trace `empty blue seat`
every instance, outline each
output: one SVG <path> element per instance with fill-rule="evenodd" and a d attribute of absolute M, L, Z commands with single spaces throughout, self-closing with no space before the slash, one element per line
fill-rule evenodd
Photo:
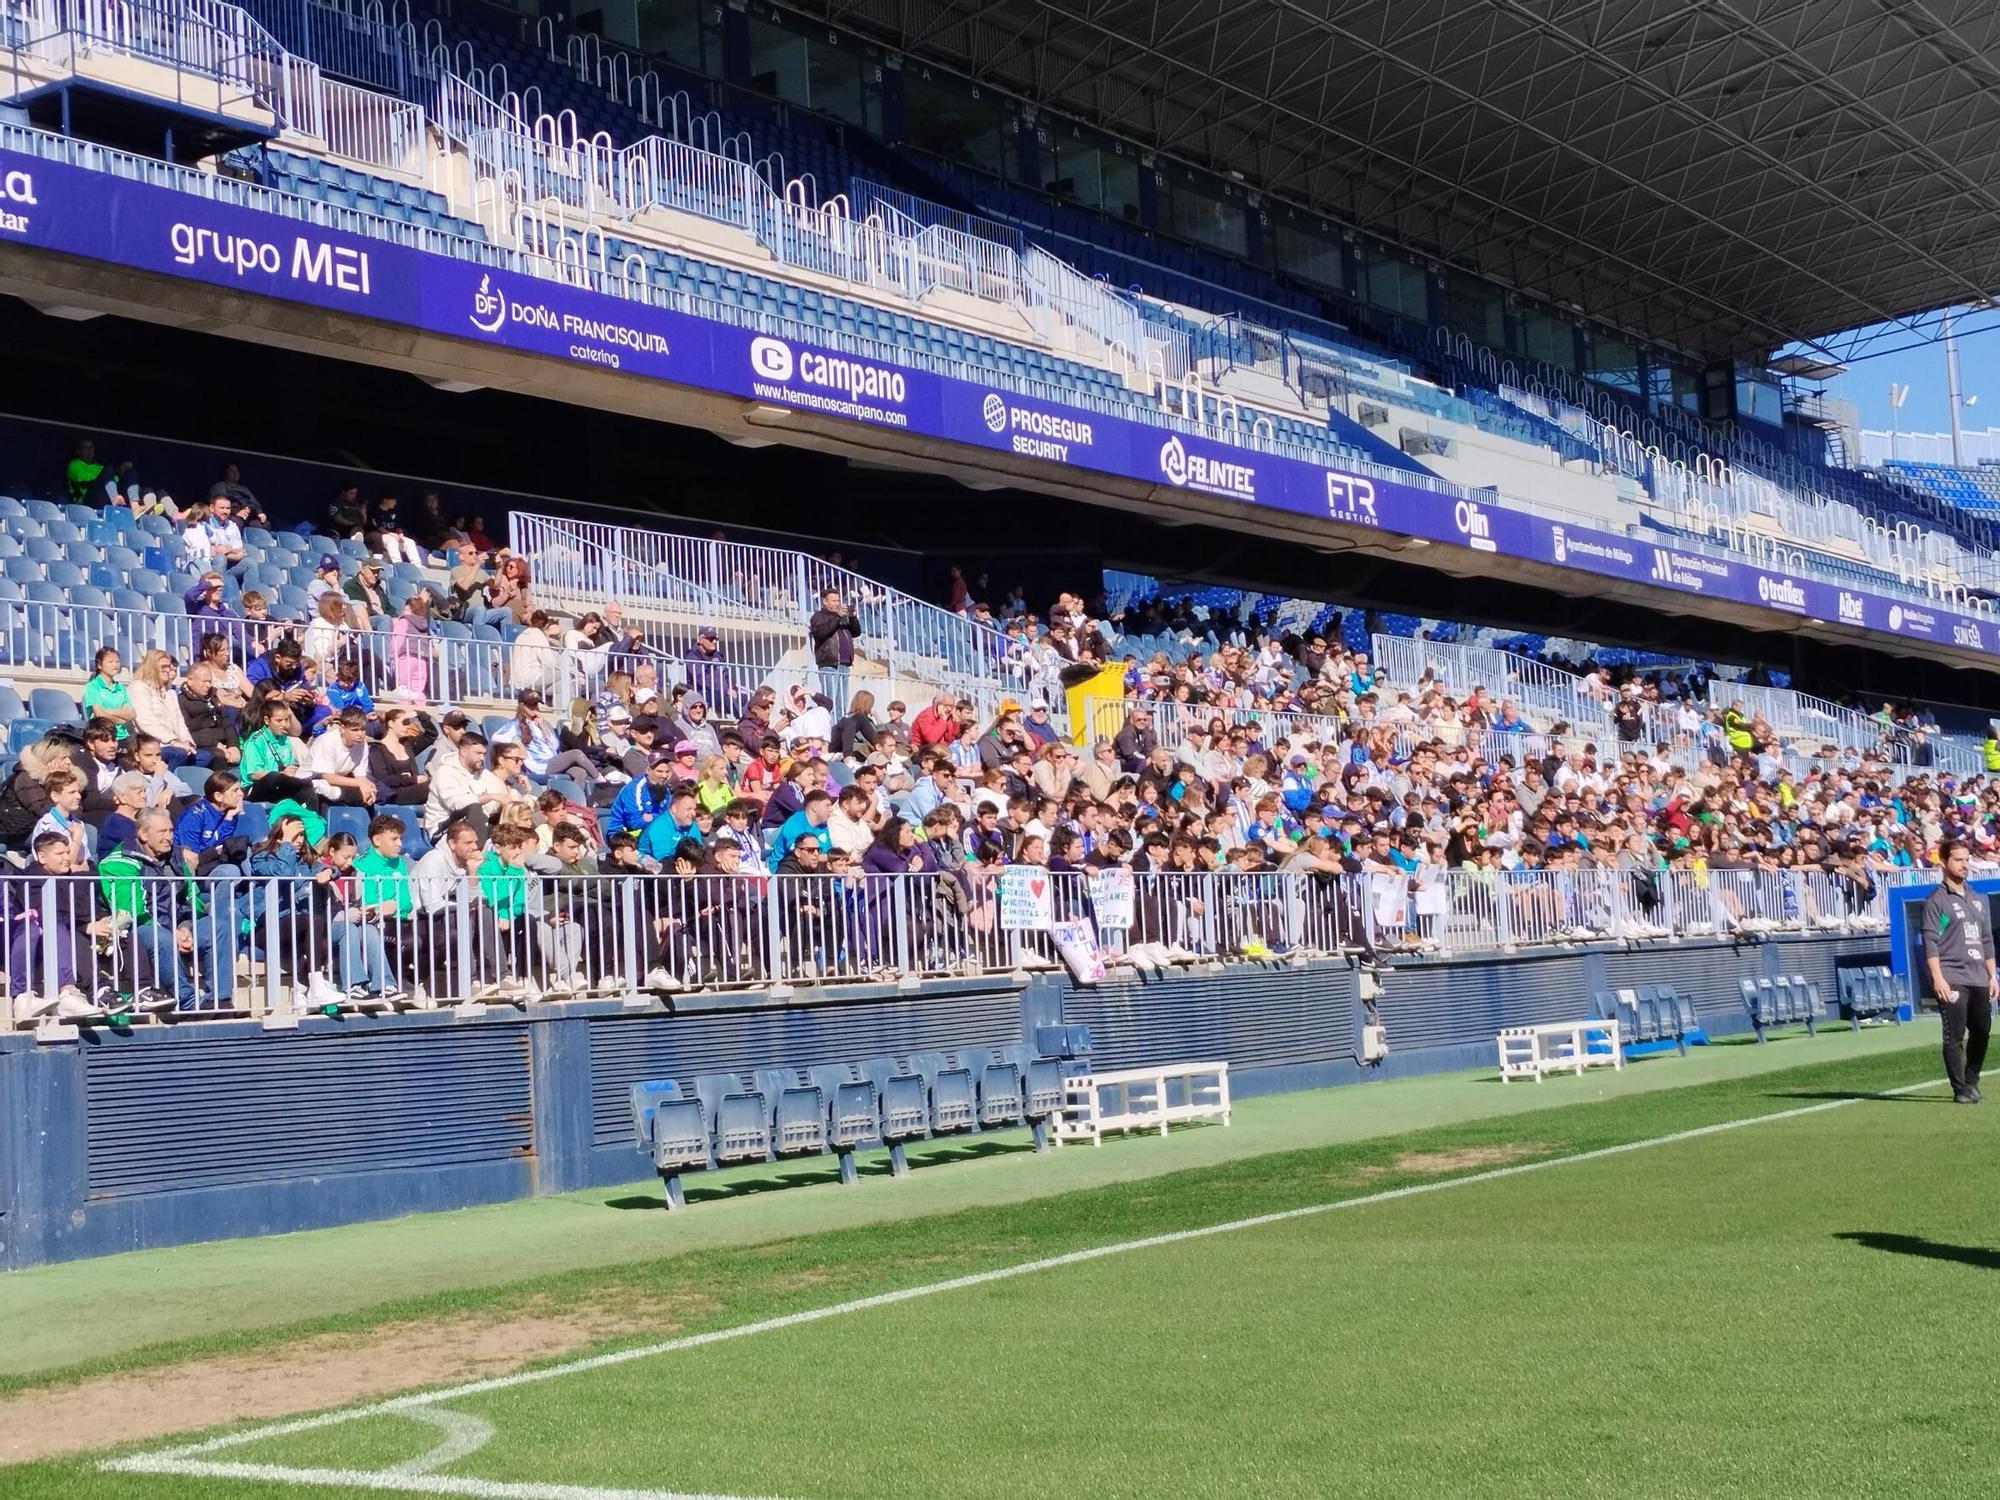
<path fill-rule="evenodd" d="M 706 1169 L 713 1163 L 711 1133 L 703 1100 L 684 1094 L 674 1080 L 653 1080 L 632 1084 L 629 1097 L 638 1147 L 649 1155 L 665 1186 L 667 1205 L 672 1211 L 686 1207 L 680 1177 L 686 1169 Z"/>
<path fill-rule="evenodd" d="M 46 581 L 61 589 L 71 590 L 88 582 L 83 568 L 72 562 L 60 559 L 46 563 L 44 575 Z"/>
<path fill-rule="evenodd" d="M 930 1092 L 932 1132 L 938 1134 L 977 1129 L 978 1121 L 975 1077 L 965 1059 L 957 1051 L 926 1051 L 912 1058 L 916 1069 L 923 1077 Z"/>
<path fill-rule="evenodd" d="M 873 1085 L 880 1103 L 880 1136 L 890 1149 L 892 1172 L 898 1176 L 907 1175 L 908 1167 L 904 1152 L 906 1142 L 927 1137 L 930 1133 L 929 1089 L 926 1080 L 907 1059 L 884 1056 L 872 1059 L 860 1065 L 861 1072 Z"/>
<path fill-rule="evenodd" d="M 711 1120 L 713 1158 L 718 1164 L 748 1160 L 767 1161 L 772 1153 L 770 1104 L 754 1075 L 713 1074 L 696 1077 L 693 1088 Z"/>
<path fill-rule="evenodd" d="M 755 1078 L 772 1111 L 770 1143 L 776 1156 L 823 1154 L 827 1148 L 827 1102 L 823 1092 L 808 1071 L 776 1068 L 759 1070 Z"/>
<path fill-rule="evenodd" d="M 29 711 L 35 718 L 53 723 L 74 724 L 81 719 L 81 711 L 77 701 L 64 691 L 49 687 L 37 687 L 32 690 L 29 699 Z"/>

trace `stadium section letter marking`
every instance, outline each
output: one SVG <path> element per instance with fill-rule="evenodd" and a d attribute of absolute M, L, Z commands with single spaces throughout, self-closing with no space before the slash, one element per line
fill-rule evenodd
<path fill-rule="evenodd" d="M 496 1500 L 739 1500 L 743 1497 L 693 1495 L 680 1492 L 481 1480 L 422 1471 L 477 1451 L 471 1425 L 441 1422 L 427 1408 L 446 1402 L 760 1334 L 1134 1252 L 1460 1188 L 1819 1114 L 1868 1100 L 1892 1098 L 1939 1086 L 1934 1078 L 1864 1096 L 1838 1099 L 1727 1121 L 1559 1157 L 1505 1166 L 1456 1177 L 1090 1248 L 727 1328 L 306 1418 L 272 1424 L 187 1445 L 106 1461 L 104 1470 L 325 1487 L 347 1487 L 426 1495 L 461 1495 Z M 211 1460 L 205 1454 L 371 1417 L 409 1415 L 444 1428 L 446 1443 L 410 1463 L 386 1470 L 333 1470 Z"/>

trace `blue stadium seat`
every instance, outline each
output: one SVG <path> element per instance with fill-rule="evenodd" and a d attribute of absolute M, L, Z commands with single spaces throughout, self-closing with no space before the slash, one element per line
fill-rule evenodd
<path fill-rule="evenodd" d="M 34 718 L 56 724 L 73 724 L 81 721 L 81 710 L 76 700 L 68 693 L 52 687 L 37 687 L 32 690 L 29 699 L 29 709 Z"/>
<path fill-rule="evenodd" d="M 238 813 L 238 834 L 253 846 L 263 840 L 269 832 L 271 804 L 246 801 Z"/>
<path fill-rule="evenodd" d="M 892 1174 L 899 1176 L 907 1175 L 908 1168 L 904 1152 L 907 1141 L 926 1138 L 930 1133 L 929 1089 L 926 1080 L 907 1059 L 884 1056 L 868 1060 L 860 1065 L 860 1071 L 873 1085 L 880 1103 L 881 1138 L 890 1147 Z"/>
<path fill-rule="evenodd" d="M 755 1078 L 772 1111 L 771 1142 L 775 1156 L 822 1154 L 827 1150 L 827 1099 L 808 1071 L 778 1068 L 759 1070 Z"/>
<path fill-rule="evenodd" d="M 669 1210 L 686 1207 L 680 1178 L 687 1169 L 705 1169 L 713 1164 L 711 1133 L 704 1104 L 699 1098 L 685 1095 L 673 1080 L 653 1080 L 632 1084 L 629 1097 L 637 1142 L 651 1159 L 664 1184 Z"/>
<path fill-rule="evenodd" d="M 857 1176 L 853 1156 L 856 1149 L 881 1137 L 881 1110 L 876 1088 L 856 1063 L 823 1064 L 810 1070 L 810 1076 L 827 1102 L 827 1146 L 838 1155 L 842 1183 L 853 1183 Z"/>
<path fill-rule="evenodd" d="M 927 1051 L 915 1055 L 912 1060 L 917 1070 L 924 1078 L 930 1094 L 932 1133 L 938 1134 L 977 1129 L 978 1121 L 975 1077 L 964 1057 L 956 1051 Z"/>
<path fill-rule="evenodd" d="M 18 755 L 20 751 L 37 741 L 54 726 L 52 721 L 36 717 L 11 718 L 8 725 L 7 749 L 9 754 Z"/>
<path fill-rule="evenodd" d="M 335 805 L 326 810 L 326 827 L 329 835 L 344 832 L 353 835 L 364 851 L 368 846 L 366 830 L 371 810 L 364 807 L 344 805 Z"/>
<path fill-rule="evenodd" d="M 770 1102 L 753 1075 L 713 1074 L 696 1077 L 693 1088 L 712 1121 L 712 1158 L 720 1164 L 736 1161 L 771 1159 L 772 1150 Z"/>

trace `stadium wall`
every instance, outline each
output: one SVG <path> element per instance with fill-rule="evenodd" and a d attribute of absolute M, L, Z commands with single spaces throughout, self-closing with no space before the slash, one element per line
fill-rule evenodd
<path fill-rule="evenodd" d="M 1032 1039 L 1034 1027 L 1062 1021 L 1090 1026 L 1099 1067 L 1224 1058 L 1239 1097 L 1492 1063 L 1493 1035 L 1501 1026 L 1573 1017 L 1596 990 L 1669 978 L 1692 997 L 1711 1034 L 1746 1029 L 1737 986 L 1741 978 L 1803 974 L 1830 994 L 1838 965 L 1887 960 L 1881 938 L 1782 938 L 1760 943 L 1697 943 L 1641 952 L 1582 950 L 1509 959 L 1402 966 L 1386 980 L 1379 1004 L 1392 1052 L 1372 1070 L 1357 1060 L 1363 1010 L 1354 969 L 1324 960 L 1304 969 L 1247 967 L 1080 988 L 1061 978 L 938 982 L 912 994 L 889 986 L 851 987 L 808 998 L 737 994 L 679 997 L 671 1012 L 627 1013 L 615 1005 L 571 1006 L 559 1015 L 412 1013 L 380 1018 L 307 1019 L 296 1031 L 265 1031 L 251 1021 L 87 1033 L 79 1043 L 39 1045 L 27 1034 L 0 1036 L 0 1270 L 210 1239 L 276 1233 L 644 1180 L 650 1167 L 630 1139 L 625 1093 L 632 1081 Z"/>

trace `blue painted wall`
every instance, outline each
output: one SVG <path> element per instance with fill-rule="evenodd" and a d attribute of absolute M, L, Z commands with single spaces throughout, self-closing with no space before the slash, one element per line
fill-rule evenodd
<path fill-rule="evenodd" d="M 40 1047 L 25 1033 L 0 1036 L 0 1269 L 208 1239 L 287 1231 L 645 1179 L 648 1164 L 626 1137 L 625 1092 L 631 1081 L 1030 1039 L 1036 1026 L 1063 1021 L 1090 1025 L 1100 1066 L 1217 1059 L 1228 1061 L 1239 1097 L 1492 1062 L 1492 1036 L 1502 1026 L 1575 1017 L 1597 989 L 1668 981 L 1689 992 L 1712 1032 L 1741 1029 L 1740 978 L 1804 974 L 1829 994 L 1838 964 L 1886 961 L 1885 939 L 1799 937 L 1744 944 L 1684 944 L 1635 952 L 1579 949 L 1495 961 L 1410 964 L 1387 979 L 1379 1006 L 1392 1051 L 1381 1069 L 1363 1070 L 1356 1057 L 1363 1013 L 1355 971 L 1340 962 L 1198 971 L 1079 989 L 1052 975 L 1021 983 L 963 979 L 904 993 L 892 986 L 855 987 L 776 1002 L 759 995 L 680 997 L 669 1012 L 592 1004 L 532 1018 L 501 1010 L 464 1021 L 447 1012 L 306 1021 L 295 1031 L 268 1032 L 249 1022 L 88 1034 L 81 1042 Z"/>

